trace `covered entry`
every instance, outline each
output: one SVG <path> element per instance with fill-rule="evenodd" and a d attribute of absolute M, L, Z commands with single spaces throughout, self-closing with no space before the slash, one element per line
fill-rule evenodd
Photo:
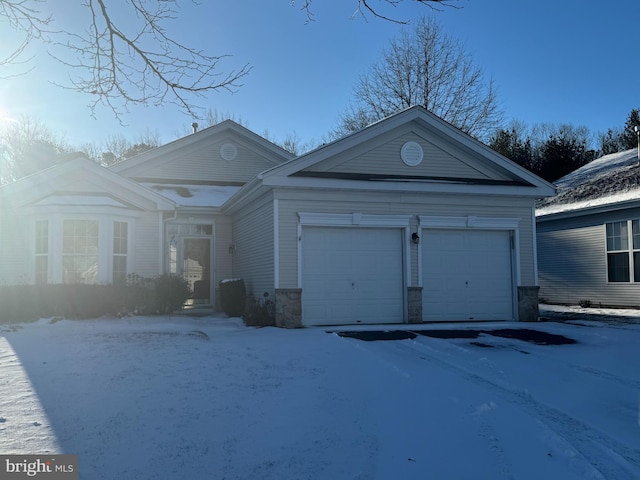
<path fill-rule="evenodd" d="M 459 229 L 423 229 L 422 242 L 423 321 L 508 320 L 514 320 L 514 283 L 512 246 L 512 232 L 508 230 L 481 230 L 463 228 Z"/>
<path fill-rule="evenodd" d="M 304 226 L 302 230 L 301 265 L 303 307 L 302 320 L 304 325 L 366 324 L 399 323 L 404 322 L 403 241 L 403 230 L 398 228 L 348 227 L 324 227 Z"/>

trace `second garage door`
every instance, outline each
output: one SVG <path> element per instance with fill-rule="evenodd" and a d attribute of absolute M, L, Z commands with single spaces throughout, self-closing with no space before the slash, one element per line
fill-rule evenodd
<path fill-rule="evenodd" d="M 473 230 L 435 230 L 423 230 L 422 250 L 423 300 L 423 320 L 428 321 L 502 320 L 514 320 L 513 303 L 514 287 L 512 270 L 511 235 L 509 231 Z"/>
<path fill-rule="evenodd" d="M 403 251 L 401 230 L 392 228 L 310 227 L 304 227 L 302 238 L 302 318 L 304 325 L 316 325 L 402 323 L 404 319 Z"/>

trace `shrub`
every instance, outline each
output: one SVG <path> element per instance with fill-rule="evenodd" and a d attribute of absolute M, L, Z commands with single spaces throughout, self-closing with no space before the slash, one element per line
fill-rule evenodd
<path fill-rule="evenodd" d="M 219 285 L 220 295 L 220 303 L 223 310 L 229 317 L 239 317 L 244 313 L 246 301 L 246 287 L 243 279 L 228 279 L 220 281 Z"/>
<path fill-rule="evenodd" d="M 191 291 L 188 283 L 183 277 L 170 274 L 164 274 L 157 277 L 153 280 L 153 287 L 155 295 L 155 310 L 159 313 L 166 314 L 180 309 L 185 302 L 191 295 Z"/>
<path fill-rule="evenodd" d="M 106 315 L 112 315 L 132 312 L 139 314 L 170 313 L 180 308 L 190 296 L 190 290 L 187 282 L 181 277 L 173 275 L 162 275 L 152 279 L 130 274 L 125 285 L 48 284 L 44 285 L 18 285 L 0 286 L 0 322 L 14 322 L 34 320 L 39 318 L 60 317 L 75 319 L 94 318 Z"/>
<path fill-rule="evenodd" d="M 262 299 L 249 295 L 247 297 L 246 304 L 243 316 L 243 320 L 247 326 L 271 326 L 275 325 L 275 304 L 269 297 L 268 292 L 265 292 Z"/>

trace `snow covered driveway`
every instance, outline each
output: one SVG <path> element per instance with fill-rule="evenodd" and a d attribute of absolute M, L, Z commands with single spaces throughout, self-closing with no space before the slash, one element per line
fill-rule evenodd
<path fill-rule="evenodd" d="M 239 320 L 212 318 L 131 318 L 116 320 L 40 322 L 12 327 L 0 326 L 0 453 L 78 453 L 80 478 L 130 479 L 479 479 L 640 479 L 640 325 L 508 324 L 510 328 L 533 328 L 575 339 L 577 344 L 549 346 L 483 334 L 479 339 L 438 339 L 421 336 L 403 340 L 366 342 L 317 329 L 290 330 L 245 328 Z M 506 328 L 504 323 L 481 328 Z M 479 328 L 473 324 L 454 328 Z"/>

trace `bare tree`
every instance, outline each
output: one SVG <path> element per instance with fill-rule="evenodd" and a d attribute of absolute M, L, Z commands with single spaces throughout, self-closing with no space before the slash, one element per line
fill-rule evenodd
<path fill-rule="evenodd" d="M 86 143 L 80 147 L 80 151 L 95 162 L 105 166 L 109 166 L 161 145 L 160 136 L 158 132 L 147 129 L 132 140 L 121 134 L 108 136 L 102 143 Z"/>
<path fill-rule="evenodd" d="M 65 2 L 65 8 L 84 7 L 85 23 L 56 30 L 54 15 L 41 11 L 52 4 L 51 11 L 59 5 L 51 0 L 0 0 L 0 19 L 4 19 L 17 34 L 15 47 L 11 50 L 7 41 L 0 46 L 0 67 L 30 62 L 26 48 L 33 42 L 41 42 L 51 46 L 50 54 L 73 72 L 66 83 L 59 86 L 90 95 L 89 105 L 94 116 L 98 105 L 107 106 L 120 120 L 132 104 L 159 105 L 171 102 L 193 117 L 200 117 L 196 99 L 212 91 L 224 90 L 235 91 L 252 68 L 247 63 L 237 69 L 224 68 L 221 64 L 229 55 L 216 55 L 189 46 L 168 33 L 165 25 L 179 16 L 178 0 L 78 0 Z M 382 6 L 374 7 L 370 0 L 354 0 L 357 6 L 354 15 L 371 16 L 399 23 L 407 23 L 382 12 Z M 443 6 L 453 6 L 458 0 L 381 0 L 382 5 L 397 7 L 403 2 L 427 5 L 434 9 Z M 313 19 L 312 0 L 302 0 L 302 8 L 309 20 Z M 16 75 L 0 74 L 0 79 Z M 126 28 L 130 23 L 135 23 L 134 29 Z M 290 0 L 290 4 L 295 6 L 295 0 Z"/>
<path fill-rule="evenodd" d="M 403 20 L 388 14 L 382 13 L 382 7 L 378 5 L 374 7 L 370 0 L 356 0 L 356 9 L 353 16 L 361 16 L 366 19 L 368 15 L 391 22 L 405 24 L 409 23 L 408 20 Z M 458 8 L 457 3 L 458 0 L 381 0 L 380 3 L 384 6 L 395 8 L 404 3 L 418 3 L 429 7 L 434 10 L 441 10 L 441 7 L 449 7 Z M 301 9 L 305 12 L 308 21 L 312 21 L 314 18 L 312 7 L 313 0 L 303 0 Z M 291 4 L 295 6 L 295 0 L 291 0 Z"/>
<path fill-rule="evenodd" d="M 40 121 L 30 116 L 22 116 L 15 121 L 3 124 L 0 130 L 0 184 L 8 183 L 57 163 L 63 159 L 63 155 L 71 150 L 64 138 L 56 134 Z"/>
<path fill-rule="evenodd" d="M 359 80 L 354 90 L 352 103 L 342 115 L 338 128 L 333 132 L 334 136 L 340 136 L 357 130 L 373 122 L 415 105 L 421 105 L 463 131 L 478 138 L 483 138 L 494 132 L 503 119 L 497 96 L 497 92 L 492 79 L 486 80 L 482 69 L 475 64 L 463 44 L 444 32 L 441 26 L 435 19 L 422 17 L 411 27 L 406 27 L 400 36 L 393 39 L 378 61 Z"/>
<path fill-rule="evenodd" d="M 51 45 L 50 54 L 73 72 L 68 83 L 60 86 L 91 95 L 93 99 L 90 104 L 93 114 L 99 104 L 107 106 L 120 118 L 132 104 L 159 105 L 170 101 L 192 116 L 198 116 L 195 99 L 215 90 L 235 90 L 243 77 L 249 73 L 250 66 L 245 64 L 241 69 L 221 71 L 219 63 L 229 55 L 211 55 L 200 49 L 190 47 L 168 34 L 165 25 L 178 17 L 178 0 L 81 0 L 77 3 L 84 8 L 87 23 L 65 31 L 54 31 L 54 17 L 40 11 L 48 2 L 44 0 L 0 0 L 0 14 L 22 38 L 15 49 L 0 59 L 0 66 L 22 61 L 28 45 L 37 40 Z M 132 30 L 126 26 L 135 24 Z"/>

